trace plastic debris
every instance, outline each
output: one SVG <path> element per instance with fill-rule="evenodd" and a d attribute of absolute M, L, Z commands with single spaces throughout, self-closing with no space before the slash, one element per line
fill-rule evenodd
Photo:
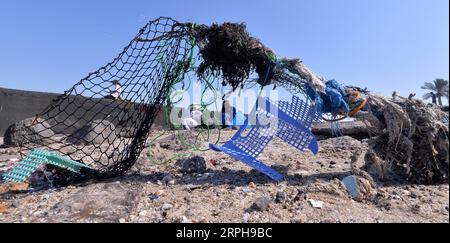
<path fill-rule="evenodd" d="M 322 208 L 324 203 L 323 201 L 310 199 L 308 201 L 313 208 L 317 208 L 320 209 Z"/>
<path fill-rule="evenodd" d="M 18 183 L 23 182 L 37 170 L 41 165 L 46 164 L 51 164 L 58 167 L 71 171 L 75 173 L 81 173 L 81 168 L 93 169 L 88 166 L 72 160 L 67 157 L 64 157 L 52 152 L 47 151 L 43 150 L 35 149 L 26 157 L 14 168 L 10 171 L 3 175 L 3 178 L 8 181 L 16 182 Z"/>

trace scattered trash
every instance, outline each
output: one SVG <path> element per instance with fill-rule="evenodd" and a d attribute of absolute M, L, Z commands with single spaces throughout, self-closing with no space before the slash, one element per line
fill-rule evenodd
<path fill-rule="evenodd" d="M 19 182 L 23 182 L 33 174 L 40 166 L 44 164 L 48 164 L 76 173 L 80 174 L 82 169 L 91 169 L 90 167 L 81 163 L 74 161 L 67 157 L 51 152 L 45 150 L 33 149 L 18 165 L 11 170 L 2 176 L 6 180 L 21 183 Z"/>
<path fill-rule="evenodd" d="M 158 201 L 160 198 L 161 197 L 155 194 L 150 194 L 149 197 L 150 200 L 153 201 Z"/>
<path fill-rule="evenodd" d="M 122 218 L 120 218 L 119 221 L 119 223 L 126 223 L 126 219 Z"/>
<path fill-rule="evenodd" d="M 214 168 L 216 165 L 216 160 L 212 159 L 210 159 L 210 163 Z"/>
<path fill-rule="evenodd" d="M 314 110 L 311 106 L 294 95 L 292 98 L 292 104 L 286 101 L 282 102 L 273 102 L 268 98 L 258 97 L 258 104 L 266 104 L 262 107 L 255 106 L 251 114 L 256 114 L 258 117 L 256 124 L 251 126 L 250 131 L 246 132 L 246 127 L 242 126 L 236 134 L 227 142 L 222 147 L 215 144 L 210 144 L 210 149 L 219 152 L 223 152 L 240 161 L 250 166 L 254 169 L 266 175 L 276 181 L 282 181 L 287 173 L 288 167 L 279 164 L 273 165 L 270 167 L 261 162 L 257 158 L 263 151 L 275 136 L 302 151 L 307 148 L 316 155 L 318 152 L 318 146 L 317 141 L 309 128 L 311 124 L 317 117 L 315 112 L 308 112 Z M 273 131 L 267 133 L 267 124 L 275 124 L 278 122 L 286 125 L 283 126 L 273 126 Z M 275 114 L 277 110 L 281 114 Z M 258 135 L 268 133 L 264 136 Z M 244 131 L 247 135 L 243 136 Z"/>
<path fill-rule="evenodd" d="M 351 198 L 357 201 L 361 201 L 369 198 L 376 194 L 376 189 L 375 189 L 370 181 L 364 178 L 358 176 L 352 175 L 344 178 L 342 181 L 347 190 L 347 191 Z"/>
<path fill-rule="evenodd" d="M 439 108 L 434 106 L 430 106 L 419 100 L 411 100 L 401 97 L 387 99 L 389 98 L 374 95 L 370 95 L 368 99 L 372 113 L 377 115 L 372 115 L 375 124 L 381 125 L 372 125 L 372 130 L 377 131 L 377 136 L 369 140 L 370 149 L 366 156 L 366 162 L 368 166 L 373 165 L 383 169 L 382 176 L 392 174 L 414 183 L 425 184 L 429 184 L 448 183 L 449 179 L 449 140 L 448 113 L 444 112 Z"/>
<path fill-rule="evenodd" d="M 313 208 L 317 208 L 320 209 L 322 208 L 324 203 L 323 201 L 310 199 L 308 201 Z"/>
<path fill-rule="evenodd" d="M 361 196 L 360 189 L 357 181 L 355 176 L 351 175 L 353 176 L 348 176 L 346 177 L 342 180 L 348 192 L 353 199 L 360 198 Z"/>

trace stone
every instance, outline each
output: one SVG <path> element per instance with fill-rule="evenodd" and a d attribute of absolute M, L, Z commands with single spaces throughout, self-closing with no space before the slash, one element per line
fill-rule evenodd
<path fill-rule="evenodd" d="M 43 118 L 31 117 L 33 118 L 28 118 L 13 124 L 7 128 L 4 134 L 4 145 L 9 146 L 20 146 L 24 145 L 28 143 L 33 143 L 40 144 L 44 145 L 52 143 L 52 139 L 55 134 L 50 128 L 50 124 Z"/>
<path fill-rule="evenodd" d="M 284 175 L 287 175 L 288 171 L 288 167 L 284 165 L 279 164 L 275 164 L 270 167 L 275 170 Z"/>
<path fill-rule="evenodd" d="M 277 192 L 275 200 L 278 203 L 284 203 L 286 200 L 286 193 L 282 191 L 278 191 L 280 192 Z"/>
<path fill-rule="evenodd" d="M 161 209 L 164 211 L 165 211 L 169 210 L 173 208 L 173 205 L 168 203 L 166 203 L 162 205 Z"/>
<path fill-rule="evenodd" d="M 208 179 L 209 175 L 206 173 L 204 174 L 199 174 L 197 178 L 197 181 L 205 180 Z"/>
<path fill-rule="evenodd" d="M 256 199 L 252 206 L 252 210 L 253 209 L 257 211 L 262 211 L 260 212 L 266 211 L 269 207 L 272 201 L 269 197 L 261 197 L 257 199 Z"/>
<path fill-rule="evenodd" d="M 47 222 L 70 222 L 74 223 L 89 222 L 99 222 L 112 223 L 117 222 L 122 218 L 128 218 L 134 207 L 138 203 L 142 189 L 139 185 L 132 185 L 123 183 L 119 184 L 113 183 L 97 183 L 83 187 L 78 191 L 65 198 L 54 206 L 53 207 L 46 219 Z"/>
<path fill-rule="evenodd" d="M 139 217 L 144 217 L 148 215 L 148 211 L 144 210 L 144 211 L 139 212 Z"/>
<path fill-rule="evenodd" d="M 150 194 L 149 197 L 150 200 L 153 201 L 158 201 L 160 198 L 161 197 L 155 194 Z"/>
<path fill-rule="evenodd" d="M 188 219 L 186 216 L 182 216 L 182 218 L 180 222 L 181 223 L 192 223 L 192 220 Z"/>
<path fill-rule="evenodd" d="M 11 205 L 3 202 L 0 202 L 0 214 L 4 213 L 5 212 L 9 209 Z"/>
<path fill-rule="evenodd" d="M 67 142 L 77 145 L 100 144 L 104 143 L 104 142 L 108 143 L 112 143 L 116 139 L 116 135 L 115 128 L 114 124 L 107 120 L 95 120 L 86 124 L 82 127 L 73 133 L 67 138 Z"/>
<path fill-rule="evenodd" d="M 241 190 L 245 193 L 250 193 L 251 191 L 251 189 L 247 187 L 243 187 Z"/>
<path fill-rule="evenodd" d="M 165 184 L 169 184 L 170 181 L 174 180 L 174 177 L 170 174 L 168 174 L 164 176 L 162 180 L 163 183 Z"/>
<path fill-rule="evenodd" d="M 248 221 L 250 216 L 251 215 L 247 212 L 243 214 L 243 223 L 248 223 Z"/>
<path fill-rule="evenodd" d="M 20 192 L 27 191 L 29 188 L 30 187 L 29 183 L 23 182 L 25 183 L 17 183 L 11 182 L 7 182 L 5 183 L 1 183 L 0 186 L 0 193 L 13 192 Z"/>
<path fill-rule="evenodd" d="M 187 159 L 180 160 L 176 163 L 181 164 L 181 172 L 190 174 L 195 173 L 205 173 L 207 169 L 207 164 L 204 158 L 199 156 L 195 156 Z"/>

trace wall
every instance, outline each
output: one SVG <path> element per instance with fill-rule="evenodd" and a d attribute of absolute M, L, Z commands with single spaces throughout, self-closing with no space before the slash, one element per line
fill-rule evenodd
<path fill-rule="evenodd" d="M 0 88 L 0 136 L 2 136 L 7 128 L 12 124 L 26 118 L 32 117 L 41 112 L 50 104 L 52 100 L 56 98 L 59 94 L 48 93 L 28 91 Z M 101 119 L 108 115 L 110 115 L 115 112 L 121 112 L 117 110 L 97 110 L 95 106 L 90 113 L 94 115 L 96 119 Z M 72 100 L 76 100 L 78 104 L 82 103 L 89 107 L 91 103 L 99 102 L 98 100 L 81 97 L 71 98 Z M 73 117 L 70 117 L 68 122 L 74 124 L 73 130 L 84 125 L 78 120 L 75 121 Z M 158 114 L 154 126 L 162 126 L 162 114 Z M 70 114 L 70 111 L 74 106 L 64 106 Z M 66 131 L 67 126 L 63 128 L 65 131 L 62 133 L 69 133 L 74 131 L 67 130 Z M 65 120 L 65 117 L 58 117 L 58 120 Z M 83 117 L 89 119 L 91 117 Z M 58 129 L 58 126 L 53 128 Z M 58 133 L 59 131 L 54 131 Z"/>

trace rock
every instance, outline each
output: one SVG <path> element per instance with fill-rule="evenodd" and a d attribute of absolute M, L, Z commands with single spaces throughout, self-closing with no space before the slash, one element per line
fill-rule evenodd
<path fill-rule="evenodd" d="M 286 193 L 282 191 L 278 191 L 280 192 L 277 192 L 275 200 L 278 203 L 284 203 L 286 200 Z"/>
<path fill-rule="evenodd" d="M 47 144 L 52 143 L 52 137 L 56 134 L 49 128 L 51 127 L 44 118 L 31 117 L 33 118 L 28 118 L 13 124 L 6 129 L 4 136 L 4 144 L 8 146 L 20 146 L 28 143 Z"/>
<path fill-rule="evenodd" d="M 141 187 L 137 185 L 109 183 L 98 183 L 83 187 L 78 191 L 58 203 L 48 212 L 49 214 L 45 222 L 117 222 L 122 218 L 127 218 L 134 207 L 138 203 L 141 190 Z"/>
<path fill-rule="evenodd" d="M 207 164 L 204 158 L 199 156 L 195 156 L 187 159 L 180 160 L 176 163 L 181 164 L 181 172 L 190 174 L 193 173 L 205 173 L 207 169 Z"/>
<path fill-rule="evenodd" d="M 248 223 L 248 221 L 250 216 L 251 215 L 247 212 L 243 214 L 243 223 Z"/>
<path fill-rule="evenodd" d="M 317 208 L 320 209 L 322 208 L 324 203 L 323 201 L 310 199 L 308 201 L 313 208 Z"/>
<path fill-rule="evenodd" d="M 257 211 L 261 211 L 262 212 L 267 210 L 270 205 L 270 203 L 273 201 L 268 197 L 261 197 L 257 199 L 256 200 L 253 204 L 251 208 Z"/>
<path fill-rule="evenodd" d="M 169 185 L 174 185 L 175 184 L 175 180 L 171 180 L 166 183 Z"/>
<path fill-rule="evenodd" d="M 182 216 L 182 218 L 180 222 L 181 223 L 192 223 L 192 220 L 188 219 L 186 216 Z"/>
<path fill-rule="evenodd" d="M 0 214 L 1 214 L 7 211 L 11 206 L 12 205 L 2 202 L 0 204 Z"/>
<path fill-rule="evenodd" d="M 77 145 L 100 144 L 104 143 L 104 142 L 108 143 L 112 143 L 116 139 L 116 135 L 115 128 L 114 124 L 107 120 L 95 120 L 89 123 L 88 123 L 73 133 L 67 138 L 67 142 Z"/>
<path fill-rule="evenodd" d="M 169 184 L 169 182 L 174 180 L 174 177 L 170 174 L 168 174 L 163 177 L 162 182 L 165 184 Z"/>
<path fill-rule="evenodd" d="M 200 220 L 196 221 L 196 223 L 200 223 L 205 224 L 203 223 L 208 223 L 209 221 L 206 217 L 202 217 Z"/>
<path fill-rule="evenodd" d="M 251 191 L 251 189 L 247 187 L 243 187 L 241 190 L 245 193 L 250 193 Z"/>
<path fill-rule="evenodd" d="M 26 191 L 28 190 L 30 185 L 27 183 L 18 183 L 9 182 L 5 183 L 1 183 L 0 186 L 0 195 L 1 193 L 12 192 L 19 192 Z"/>
<path fill-rule="evenodd" d="M 161 209 L 164 211 L 165 211 L 169 210 L 173 208 L 173 205 L 168 203 L 166 203 L 162 205 Z"/>
<path fill-rule="evenodd" d="M 148 215 L 148 211 L 144 210 L 144 211 L 139 212 L 139 217 L 144 217 Z"/>
<path fill-rule="evenodd" d="M 158 201 L 160 198 L 161 197 L 155 194 L 150 194 L 149 197 L 150 200 L 153 201 Z"/>
<path fill-rule="evenodd" d="M 16 158 L 10 158 L 8 161 L 8 162 L 15 163 L 20 161 L 20 159 Z"/>
<path fill-rule="evenodd" d="M 250 182 L 248 186 L 251 188 L 256 188 L 256 186 L 254 182 Z"/>
<path fill-rule="evenodd" d="M 185 215 L 189 216 L 190 217 L 194 215 L 194 214 L 191 208 L 188 208 L 185 213 Z"/>
<path fill-rule="evenodd" d="M 288 167 L 280 164 L 275 164 L 271 166 L 271 168 L 277 171 L 282 174 L 287 175 L 288 169 Z"/>
<path fill-rule="evenodd" d="M 197 181 L 204 180 L 208 179 L 209 175 L 206 173 L 204 174 L 199 174 L 197 178 Z"/>
<path fill-rule="evenodd" d="M 352 175 L 345 177 L 342 181 L 346 188 L 348 193 L 353 200 L 359 201 L 363 200 L 373 195 L 376 191 L 372 186 L 369 181 L 363 178 Z"/>

